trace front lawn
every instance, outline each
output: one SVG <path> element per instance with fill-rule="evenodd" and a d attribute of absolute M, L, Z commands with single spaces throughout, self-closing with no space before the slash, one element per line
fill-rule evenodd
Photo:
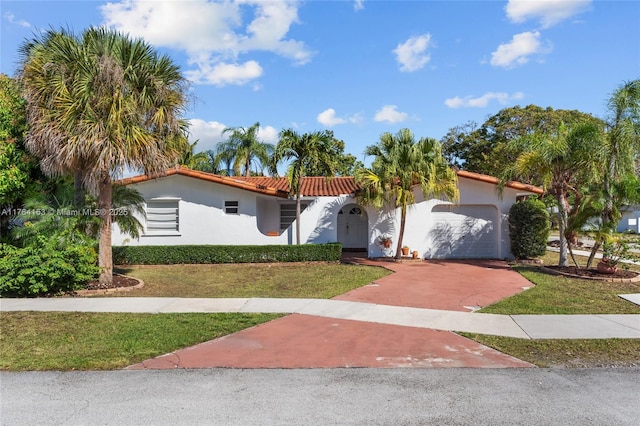
<path fill-rule="evenodd" d="M 378 267 L 317 262 L 305 263 L 241 264 L 177 265 L 135 266 L 119 269 L 117 271 L 143 280 L 145 284 L 142 289 L 126 292 L 109 294 L 109 296 L 146 297 L 193 297 L 230 298 L 260 297 L 269 298 L 330 298 L 367 284 L 389 274 L 389 270 Z"/>
<path fill-rule="evenodd" d="M 118 369 L 153 357 L 229 334 L 275 318 L 281 315 L 228 313 L 220 314 L 135 314 L 36 312 L 3 312 L 0 324 L 0 370 L 65 370 Z M 329 298 L 367 284 L 390 273 L 385 268 L 313 262 L 308 263 L 274 264 L 172 265 L 129 267 L 119 271 L 144 280 L 145 288 L 121 293 L 110 293 L 109 296 L 170 297 L 239 297 Z"/>
<path fill-rule="evenodd" d="M 547 274 L 534 267 L 519 266 L 514 268 L 535 285 L 533 288 L 484 308 L 478 312 L 512 315 L 517 314 L 640 314 L 640 307 L 617 296 L 619 294 L 640 293 L 640 282 L 630 283 L 615 283 L 572 278 Z M 461 334 L 487 346 L 542 367 L 588 367 L 611 366 L 640 366 L 640 339 L 557 339 L 531 340 L 466 333 Z M 544 264 L 557 264 L 559 254 L 554 252 L 547 252 L 544 258 Z M 578 263 L 582 265 L 586 264 L 586 258 L 577 256 Z M 631 266 L 629 269 L 640 270 L 639 266 Z"/>
<path fill-rule="evenodd" d="M 619 297 L 618 294 L 640 293 L 640 282 L 628 283 L 619 283 L 582 279 L 552 275 L 542 271 L 535 267 L 518 267 L 513 268 L 534 284 L 535 286 L 523 292 L 484 308 L 478 311 L 484 313 L 507 314 L 511 315 L 518 314 L 640 314 L 640 306 L 634 304 Z"/>
<path fill-rule="evenodd" d="M 3 312 L 0 324 L 0 369 L 17 371 L 30 370 L 89 370 L 118 369 L 153 357 L 239 331 L 281 316 L 272 314 L 239 314 L 235 313 L 211 314 L 138 314 L 104 313 L 28 312 Z"/>

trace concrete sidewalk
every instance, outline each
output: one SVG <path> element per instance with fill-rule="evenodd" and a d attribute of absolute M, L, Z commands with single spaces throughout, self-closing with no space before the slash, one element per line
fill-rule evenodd
<path fill-rule="evenodd" d="M 530 339 L 595 339 L 618 338 L 640 338 L 640 315 L 500 315 L 398 306 L 340 300 L 310 299 L 275 299 L 253 298 L 217 299 L 203 298 L 52 298 L 48 299 L 0 299 L 0 312 L 22 311 L 111 312 L 151 313 L 206 313 L 221 312 L 298 314 L 328 318 L 447 331 L 466 332 Z M 630 302 L 638 295 L 627 295 Z"/>

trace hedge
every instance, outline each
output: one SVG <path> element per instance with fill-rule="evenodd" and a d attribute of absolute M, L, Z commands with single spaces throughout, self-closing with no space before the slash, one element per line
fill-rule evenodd
<path fill-rule="evenodd" d="M 343 249 L 340 243 L 329 243 L 327 244 L 286 245 L 264 245 L 260 246 L 250 245 L 186 245 L 164 246 L 113 246 L 113 263 L 118 265 L 137 264 L 197 264 L 293 262 L 314 261 L 339 261 Z"/>
<path fill-rule="evenodd" d="M 550 225 L 549 214 L 543 202 L 534 198 L 530 198 L 523 201 L 518 202 L 512 205 L 509 214 L 509 229 L 511 244 L 511 251 L 516 259 L 526 259 L 533 258 L 544 255 L 546 251 L 548 237 L 550 232 Z"/>

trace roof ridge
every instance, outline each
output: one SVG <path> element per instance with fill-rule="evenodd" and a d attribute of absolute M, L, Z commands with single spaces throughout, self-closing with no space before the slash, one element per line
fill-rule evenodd
<path fill-rule="evenodd" d="M 132 184 L 177 174 L 192 177 L 223 184 L 254 192 L 282 197 L 288 197 L 290 193 L 287 177 L 259 176 L 226 176 L 195 170 L 182 166 L 176 166 L 161 174 L 152 176 L 142 175 L 123 179 L 117 182 L 124 185 Z M 328 179 L 323 176 L 305 176 L 301 179 L 310 183 L 311 188 L 306 188 L 308 193 L 309 196 L 331 196 L 344 195 L 346 191 L 355 192 L 358 188 L 354 176 L 338 176 Z M 456 170 L 456 176 L 496 185 L 500 185 L 500 179 L 492 176 L 463 170 Z M 504 186 L 515 189 L 528 191 L 537 194 L 543 194 L 545 190 L 536 186 L 515 181 L 506 181 Z M 343 180 L 352 181 L 352 185 L 331 185 L 330 182 L 335 180 Z M 270 181 L 280 186 L 286 181 L 286 189 L 268 185 Z M 326 180 L 324 184 L 317 184 L 318 179 Z M 258 183 L 255 181 L 263 181 Z"/>

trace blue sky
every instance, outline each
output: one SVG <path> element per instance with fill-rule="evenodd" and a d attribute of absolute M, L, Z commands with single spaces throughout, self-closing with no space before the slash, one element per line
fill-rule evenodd
<path fill-rule="evenodd" d="M 624 81 L 640 78 L 640 1 L 541 0 L 475 1 L 318 1 L 284 2 L 251 0 L 216 2 L 201 0 L 175 1 L 1 1 L 0 72 L 15 75 L 19 45 L 42 29 L 66 27 L 78 33 L 89 26 L 106 25 L 144 39 L 172 58 L 192 82 L 190 89 L 195 100 L 185 115 L 191 122 L 191 141 L 199 139 L 198 150 L 212 149 L 221 139 L 221 129 L 230 126 L 248 126 L 260 121 L 262 140 L 275 144 L 279 130 L 290 127 L 301 133 L 330 128 L 346 145 L 346 151 L 362 159 L 365 146 L 376 143 L 382 133 L 408 127 L 417 135 L 440 139 L 452 127 L 474 120 L 480 124 L 489 116 L 506 107 L 531 104 L 558 109 L 577 109 L 603 118 L 607 96 Z"/>

